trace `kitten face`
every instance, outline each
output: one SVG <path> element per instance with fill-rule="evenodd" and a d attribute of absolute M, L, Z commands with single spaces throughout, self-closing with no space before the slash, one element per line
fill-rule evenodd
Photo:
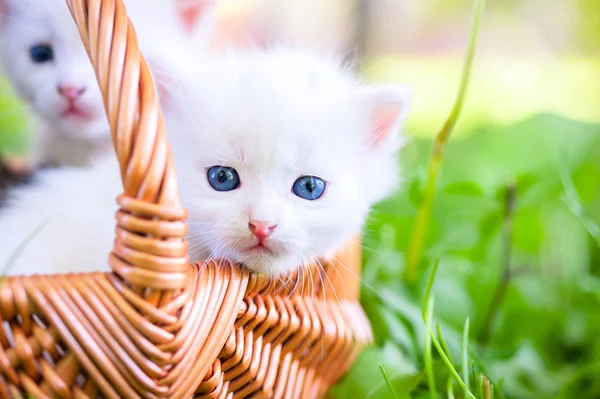
<path fill-rule="evenodd" d="M 395 187 L 398 174 L 396 152 L 399 142 L 396 130 L 390 134 L 404 109 L 404 95 L 391 89 L 369 91 L 337 67 L 315 58 L 293 53 L 269 52 L 208 59 L 185 63 L 195 69 L 186 74 L 172 69 L 165 74 L 154 67 L 155 76 L 162 91 L 165 115 L 177 166 L 182 201 L 189 211 L 190 258 L 197 260 L 209 256 L 233 259 L 260 273 L 278 274 L 291 270 L 312 259 L 330 255 L 360 230 L 371 205 Z M 377 112 L 391 104 L 396 111 L 392 119 L 377 118 Z M 377 137 L 377 126 L 388 121 L 385 137 Z"/>
<path fill-rule="evenodd" d="M 109 130 L 100 93 L 93 69 L 87 56 L 75 24 L 64 1 L 58 0 L 35 1 L 31 0 L 5 0 L 1 25 L 2 31 L 2 58 L 4 70 L 21 96 L 32 106 L 36 113 L 62 133 L 76 137 L 93 140 L 107 137 Z"/>

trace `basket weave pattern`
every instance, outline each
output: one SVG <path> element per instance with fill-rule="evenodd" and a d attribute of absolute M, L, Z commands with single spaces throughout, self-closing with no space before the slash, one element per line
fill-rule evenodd
<path fill-rule="evenodd" d="M 174 165 L 150 72 L 140 52 L 134 30 L 121 0 L 67 0 L 96 73 L 103 95 L 125 192 L 119 197 L 114 248 L 108 259 L 113 273 L 19 277 L 6 278 L 0 287 L 0 397 L 71 398 L 241 398 L 245 397 L 318 398 L 349 368 L 360 350 L 372 338 L 370 326 L 358 302 L 360 263 L 359 247 L 355 241 L 339 254 L 335 262 L 304 267 L 293 275 L 275 279 L 251 274 L 233 263 L 213 261 L 190 265 L 187 258 L 186 213 L 179 200 Z"/>

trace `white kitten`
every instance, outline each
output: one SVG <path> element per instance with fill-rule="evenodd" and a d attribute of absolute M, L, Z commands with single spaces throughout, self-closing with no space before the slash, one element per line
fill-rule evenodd
<path fill-rule="evenodd" d="M 228 257 L 262 273 L 284 273 L 313 258 L 328 256 L 359 232 L 371 206 L 395 188 L 399 176 L 397 151 L 401 143 L 398 129 L 406 110 L 406 93 L 398 87 L 365 86 L 333 60 L 282 49 L 193 58 L 171 65 L 161 57 L 148 57 L 157 82 L 177 167 L 179 187 L 183 203 L 189 210 L 190 258 L 195 261 L 210 257 Z M 14 207 L 0 211 L 0 231 L 11 231 L 10 243 L 13 248 L 49 216 L 53 218 L 23 252 L 9 273 L 14 274 L 105 270 L 108 250 L 112 243 L 118 176 L 114 160 L 107 159 L 86 173 L 82 170 L 44 172 L 42 188 L 25 188 L 16 192 Z M 11 251 L 3 242 L 0 264 Z"/>
<path fill-rule="evenodd" d="M 0 0 L 0 47 L 3 69 L 18 93 L 33 110 L 36 118 L 34 125 L 33 166 L 46 163 L 55 164 L 85 165 L 96 155 L 105 153 L 111 149 L 110 132 L 101 96 L 93 69 L 86 53 L 76 26 L 64 0 Z M 134 25 L 142 47 L 165 46 L 178 41 L 183 34 L 177 15 L 173 0 L 125 0 L 127 11 Z M 160 20 L 160 29 L 156 24 Z"/>
<path fill-rule="evenodd" d="M 254 270 L 265 273 L 279 273 L 287 271 L 314 257 L 328 256 L 359 232 L 371 206 L 396 187 L 399 175 L 397 152 L 401 143 L 398 129 L 406 110 L 406 90 L 397 87 L 364 86 L 336 60 L 281 48 L 272 50 L 230 54 L 169 65 L 151 60 L 163 98 L 163 108 L 178 170 L 180 192 L 184 205 L 189 211 L 191 257 L 226 257 L 243 263 Z"/>

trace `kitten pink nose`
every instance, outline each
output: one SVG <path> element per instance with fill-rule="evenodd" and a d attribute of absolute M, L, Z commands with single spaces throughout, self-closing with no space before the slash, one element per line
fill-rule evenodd
<path fill-rule="evenodd" d="M 68 85 L 63 85 L 65 86 L 59 86 L 58 88 L 58 92 L 68 100 L 72 102 L 73 101 L 74 101 L 84 93 L 86 89 L 85 87 L 72 86 Z"/>
<path fill-rule="evenodd" d="M 251 220 L 248 225 L 253 234 L 259 239 L 259 243 L 263 241 L 272 234 L 277 225 L 267 221 L 259 221 Z"/>

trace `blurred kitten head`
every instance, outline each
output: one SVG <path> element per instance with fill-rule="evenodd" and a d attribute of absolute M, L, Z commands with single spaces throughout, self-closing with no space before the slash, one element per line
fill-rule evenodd
<path fill-rule="evenodd" d="M 2 12 L 0 16 L 1 40 L 1 54 L 4 71 L 22 98 L 31 106 L 34 111 L 61 134 L 92 140 L 107 138 L 109 130 L 101 96 L 92 66 L 86 53 L 76 26 L 64 0 L 0 0 Z"/>
<path fill-rule="evenodd" d="M 65 0 L 0 0 L 0 53 L 4 71 L 20 95 L 43 120 L 52 127 L 52 132 L 74 139 L 88 141 L 106 141 L 110 138 L 109 127 L 94 70 L 84 48 L 79 32 L 67 6 Z M 189 24 L 195 24 L 202 33 L 184 34 L 181 18 L 176 9 L 174 0 L 124 0 L 128 15 L 134 25 L 142 49 L 151 48 L 155 51 L 172 46 L 196 45 L 199 50 L 202 46 L 202 35 L 208 35 L 213 7 L 208 6 L 198 10 Z M 160 20 L 160 30 L 155 24 Z"/>
<path fill-rule="evenodd" d="M 371 85 L 363 85 L 335 60 L 282 49 L 263 52 L 235 53 L 179 62 L 176 67 L 163 60 L 149 59 L 157 84 L 175 158 L 182 201 L 189 211 L 190 255 L 193 261 L 207 256 L 233 259 L 258 272 L 270 274 L 283 273 L 313 259 L 330 256 L 361 230 L 371 206 L 395 189 L 399 180 L 398 151 L 402 143 L 399 128 L 407 110 L 407 94 L 404 87 Z"/>

